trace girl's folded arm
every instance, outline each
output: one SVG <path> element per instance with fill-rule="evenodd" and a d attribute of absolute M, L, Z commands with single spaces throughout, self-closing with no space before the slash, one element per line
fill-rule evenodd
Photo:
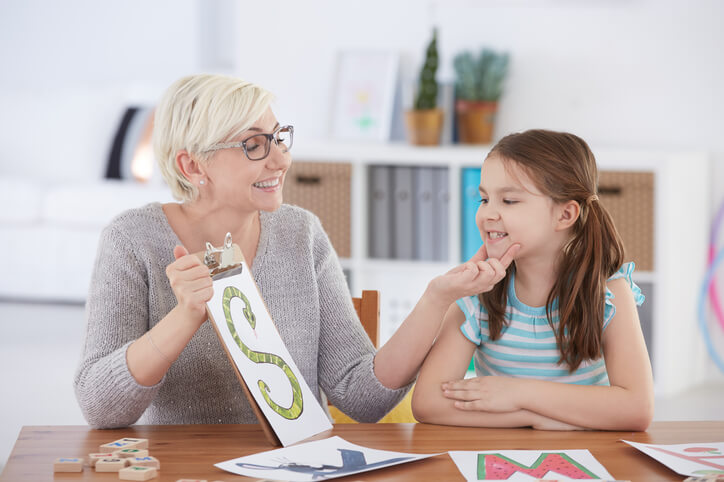
<path fill-rule="evenodd" d="M 458 410 L 453 405 L 453 401 L 443 396 L 441 386 L 443 382 L 464 378 L 466 370 L 474 353 L 476 346 L 461 333 L 460 326 L 466 317 L 454 303 L 446 313 L 441 333 L 424 362 L 413 393 L 412 404 L 413 415 L 420 422 L 449 425 L 492 427 L 516 427 L 531 426 L 545 419 L 525 410 L 519 410 L 501 413 L 484 412 L 478 411 L 474 412 Z"/>
<path fill-rule="evenodd" d="M 608 287 L 614 295 L 616 313 L 603 334 L 604 355 L 610 386 L 583 386 L 541 381 L 523 380 L 517 397 L 520 402 L 519 407 L 568 423 L 594 429 L 613 430 L 632 430 L 643 431 L 647 429 L 653 417 L 653 380 L 651 367 L 632 292 L 624 278 L 608 282 Z"/>

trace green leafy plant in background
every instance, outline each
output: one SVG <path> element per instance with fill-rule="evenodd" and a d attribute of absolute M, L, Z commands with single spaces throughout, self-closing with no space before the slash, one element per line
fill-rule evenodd
<path fill-rule="evenodd" d="M 456 94 L 458 99 L 473 101 L 498 101 L 502 93 L 504 80 L 507 74 L 510 56 L 506 53 L 497 53 L 489 49 L 483 49 L 476 59 L 470 51 L 465 51 L 455 56 L 453 61 L 456 74 Z"/>
<path fill-rule="evenodd" d="M 425 62 L 420 73 L 419 80 L 419 89 L 415 100 L 414 107 L 417 110 L 435 109 L 437 100 L 438 86 L 436 79 L 436 73 L 439 63 L 437 47 L 437 30 L 434 29 L 432 38 L 427 48 Z"/>

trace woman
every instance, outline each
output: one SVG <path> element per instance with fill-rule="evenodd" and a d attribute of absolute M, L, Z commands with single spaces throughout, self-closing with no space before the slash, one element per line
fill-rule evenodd
<path fill-rule="evenodd" d="M 214 291 L 208 269 L 192 253 L 203 250 L 207 241 L 218 247 L 228 231 L 241 249 L 282 338 L 313 393 L 321 400 L 322 390 L 334 405 L 358 421 L 376 421 L 393 408 L 406 393 L 439 329 L 439 320 L 417 315 L 414 325 L 406 322 L 377 354 L 357 319 L 338 259 L 317 217 L 303 209 L 282 204 L 282 186 L 291 162 L 293 127 L 280 125 L 270 108 L 271 94 L 259 86 L 229 77 L 214 75 L 194 75 L 177 80 L 166 92 L 155 112 L 154 148 L 164 176 L 179 203 L 152 204 L 120 214 L 102 233 L 87 304 L 87 331 L 83 354 L 74 382 L 80 406 L 91 427 L 123 427 L 140 420 L 149 424 L 223 423 L 256 423 L 256 419 L 211 324 L 206 322 L 205 306 Z M 412 311 L 427 311 L 421 303 Z"/>

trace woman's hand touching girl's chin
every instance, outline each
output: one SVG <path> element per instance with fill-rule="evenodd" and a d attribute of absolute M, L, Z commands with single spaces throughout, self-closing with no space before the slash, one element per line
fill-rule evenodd
<path fill-rule="evenodd" d="M 500 259 L 489 258 L 484 244 L 470 260 L 433 279 L 430 283 L 429 289 L 433 295 L 444 304 L 448 305 L 465 296 L 471 296 L 490 291 L 499 282 L 505 277 L 506 271 L 520 249 L 520 244 L 512 244 Z"/>

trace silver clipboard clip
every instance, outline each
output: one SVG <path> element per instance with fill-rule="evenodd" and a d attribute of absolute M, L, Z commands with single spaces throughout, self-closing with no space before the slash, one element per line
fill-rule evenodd
<path fill-rule="evenodd" d="M 225 237 L 223 246 L 218 248 L 213 246 L 210 242 L 206 242 L 206 250 L 203 257 L 204 264 L 209 268 L 212 279 L 217 280 L 232 276 L 242 272 L 242 265 L 241 261 L 237 261 L 235 247 L 232 242 L 232 236 L 228 232 Z"/>

